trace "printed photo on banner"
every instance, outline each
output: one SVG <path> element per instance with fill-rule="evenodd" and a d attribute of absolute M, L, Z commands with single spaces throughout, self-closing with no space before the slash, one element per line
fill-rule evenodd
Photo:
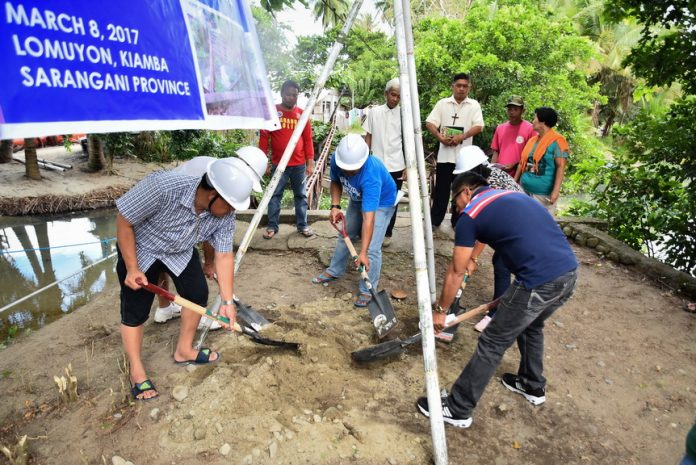
<path fill-rule="evenodd" d="M 265 71 L 261 74 L 264 65 L 260 61 L 259 47 L 255 36 L 249 29 L 249 21 L 243 3 L 229 0 L 204 1 L 186 0 L 183 4 L 192 40 L 194 53 L 196 57 L 207 114 L 211 116 L 234 116 L 270 119 L 276 112 L 266 91 Z"/>

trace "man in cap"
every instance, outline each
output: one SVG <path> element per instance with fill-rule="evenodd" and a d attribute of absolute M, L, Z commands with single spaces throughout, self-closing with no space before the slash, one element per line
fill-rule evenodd
<path fill-rule="evenodd" d="M 132 394 L 135 400 L 151 399 L 158 395 L 155 385 L 148 378 L 141 357 L 144 326 L 155 295 L 142 289 L 138 282 L 156 282 L 161 271 L 166 271 L 172 279 L 179 294 L 197 304 L 207 306 L 208 288 L 195 245 L 202 241 L 209 241 L 215 252 L 215 267 L 223 303 L 219 314 L 235 322 L 236 312 L 233 303 L 233 277 L 234 259 L 232 243 L 235 226 L 235 211 L 248 209 L 255 173 L 244 161 L 236 158 L 213 160 L 207 164 L 206 173 L 199 177 L 168 171 L 159 171 L 148 175 L 117 201 L 117 246 L 118 254 L 117 271 L 121 287 L 121 332 L 124 348 L 129 360 Z M 201 316 L 192 311 L 183 311 L 181 318 L 180 336 L 174 353 L 174 362 L 181 364 L 202 364 L 218 361 L 221 354 L 205 347 L 197 352 L 192 348 L 193 338 Z"/>
<path fill-rule="evenodd" d="M 516 95 L 512 95 L 508 100 L 506 106 L 508 121 L 497 126 L 491 144 L 491 148 L 493 152 L 490 162 L 514 177 L 520 158 L 523 149 L 530 138 L 536 134 L 531 123 L 523 119 L 523 115 L 525 110 L 523 97 Z"/>
<path fill-rule="evenodd" d="M 363 126 L 366 132 L 365 140 L 372 154 L 381 160 L 396 183 L 397 189 L 401 189 L 404 180 L 406 176 L 405 163 L 402 140 L 402 132 L 400 108 L 400 83 L 398 77 L 387 82 L 384 94 L 386 103 L 370 110 Z M 389 247 L 396 219 L 396 207 L 388 226 L 385 236 L 384 247 Z"/>
<path fill-rule="evenodd" d="M 463 211 L 456 228 L 452 260 L 445 277 L 440 297 L 433 305 L 433 322 L 435 329 L 442 329 L 447 311 L 453 301 L 469 265 L 476 241 L 485 243 L 498 253 L 516 280 L 502 295 L 497 306 L 497 313 L 479 339 L 477 347 L 468 363 L 452 387 L 450 394 L 441 398 L 440 405 L 430 406 L 426 397 L 417 399 L 417 409 L 427 417 L 431 408 L 441 408 L 445 423 L 467 429 L 472 423 L 472 413 L 507 349 L 516 341 L 520 352 L 520 362 L 517 374 L 507 373 L 502 375 L 502 384 L 511 391 L 521 395 L 534 405 L 544 404 L 546 379 L 543 375 L 544 322 L 570 298 L 575 288 L 577 276 L 577 260 L 563 233 L 554 219 L 540 204 L 523 193 L 511 191 L 492 189 L 484 178 L 472 171 L 457 176 L 453 182 L 452 191 L 457 207 Z"/>
<path fill-rule="evenodd" d="M 377 289 L 381 271 L 382 253 L 382 245 L 387 227 L 393 213 L 396 196 L 396 185 L 386 168 L 379 159 L 369 154 L 369 150 L 363 138 L 356 134 L 349 134 L 341 140 L 331 161 L 330 170 L 331 183 L 330 190 L 332 203 L 329 220 L 335 225 L 339 220 L 341 215 L 340 199 L 344 190 L 349 195 L 350 200 L 345 217 L 348 237 L 361 237 L 361 245 L 356 265 L 364 266 L 373 288 Z M 329 268 L 311 280 L 316 284 L 322 284 L 330 282 L 343 275 L 350 256 L 350 252 L 343 240 L 339 237 Z M 360 293 L 355 302 L 355 307 L 367 307 L 372 295 L 365 284 L 361 279 L 359 286 Z"/>

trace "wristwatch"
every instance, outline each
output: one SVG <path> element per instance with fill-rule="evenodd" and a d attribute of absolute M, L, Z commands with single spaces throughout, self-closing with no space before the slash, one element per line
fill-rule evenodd
<path fill-rule="evenodd" d="M 222 300 L 221 306 L 222 305 L 233 305 L 234 303 L 234 301 L 232 300 Z"/>
<path fill-rule="evenodd" d="M 333 209 L 335 208 L 341 210 L 341 208 L 340 204 L 332 204 L 330 208 Z"/>
<path fill-rule="evenodd" d="M 433 305 L 433 311 L 437 313 L 444 314 L 448 313 L 447 312 L 447 310 L 442 307 L 439 303 L 437 303 Z"/>

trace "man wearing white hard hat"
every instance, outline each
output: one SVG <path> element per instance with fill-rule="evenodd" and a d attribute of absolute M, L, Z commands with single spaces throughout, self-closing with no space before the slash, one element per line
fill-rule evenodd
<path fill-rule="evenodd" d="M 365 267 L 373 288 L 377 289 L 381 271 L 382 245 L 389 222 L 395 208 L 396 192 L 396 185 L 384 164 L 376 157 L 369 155 L 369 149 L 363 138 L 356 134 L 349 134 L 341 140 L 331 161 L 330 170 L 331 183 L 330 187 L 331 201 L 330 221 L 334 224 L 338 222 L 341 212 L 340 200 L 344 190 L 351 198 L 345 215 L 345 223 L 349 238 L 361 236 L 361 245 L 356 265 Z M 311 280 L 316 284 L 325 284 L 344 275 L 351 254 L 340 236 L 329 268 Z M 364 282 L 360 280 L 359 288 L 360 292 L 355 302 L 355 307 L 366 307 L 371 299 L 371 295 Z"/>
<path fill-rule="evenodd" d="M 478 146 L 468 146 L 460 149 L 456 157 L 456 166 L 453 174 L 456 175 L 467 172 L 473 172 L 484 178 L 493 189 L 522 192 L 522 188 L 517 184 L 512 176 L 496 166 L 490 164 L 486 155 Z M 494 291 L 493 300 L 503 295 L 510 285 L 511 273 L 499 253 L 494 252 L 492 260 L 494 271 Z M 478 258 L 486 245 L 477 241 L 473 249 L 467 269 L 470 276 L 475 272 L 478 266 Z M 475 330 L 482 332 L 490 322 L 495 313 L 495 308 L 487 313 L 475 326 Z M 453 227 L 456 231 L 456 222 L 461 214 L 458 208 L 453 204 Z"/>
<path fill-rule="evenodd" d="M 264 153 L 256 147 L 252 146 L 241 147 L 236 152 L 237 157 L 246 163 L 253 181 L 253 191 L 261 193 L 262 189 L 260 181 L 266 169 L 267 159 Z M 218 159 L 210 156 L 197 156 L 185 162 L 172 170 L 175 172 L 195 177 L 199 179 L 206 173 L 208 164 Z M 180 317 L 181 307 L 161 296 L 157 296 L 158 306 L 155 312 L 154 319 L 155 323 L 165 323 L 170 320 Z M 202 242 L 204 259 L 203 270 L 206 277 L 213 278 L 214 274 L 214 250 L 210 242 Z M 169 290 L 167 275 L 163 270 L 158 278 L 159 286 L 165 289 Z M 212 321 L 209 330 L 221 329 L 221 325 L 216 321 Z M 198 326 L 201 330 L 206 322 L 202 319 Z"/>
<path fill-rule="evenodd" d="M 140 356 L 144 333 L 143 326 L 148 318 L 154 294 L 143 290 L 137 281 L 156 282 L 161 271 L 169 273 L 180 296 L 205 307 L 208 300 L 208 288 L 196 248 L 198 242 L 207 241 L 214 247 L 215 265 L 222 301 L 219 314 L 235 322 L 236 312 L 233 303 L 233 277 L 234 259 L 232 242 L 235 226 L 235 211 L 249 208 L 254 175 L 248 165 L 238 157 L 212 160 L 207 164 L 205 174 L 199 177 L 171 171 L 159 171 L 148 175 L 117 201 L 117 237 L 118 253 L 117 272 L 121 286 L 121 332 L 124 348 L 129 360 L 131 391 L 135 400 L 151 399 L 159 395 L 155 385 L 148 378 Z M 200 316 L 192 311 L 186 310 L 182 312 L 179 338 L 173 357 L 176 364 L 204 364 L 218 361 L 221 355 L 207 347 L 197 351 L 191 347 Z"/>

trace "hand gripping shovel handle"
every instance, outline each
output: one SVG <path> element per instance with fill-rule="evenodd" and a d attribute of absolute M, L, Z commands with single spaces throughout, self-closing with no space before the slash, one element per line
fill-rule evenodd
<path fill-rule="evenodd" d="M 344 241 L 354 261 L 357 263 L 358 258 L 358 254 L 347 232 L 347 228 L 346 224 L 345 217 L 342 213 L 339 213 L 337 223 L 330 223 L 337 231 Z M 365 281 L 366 287 L 370 290 L 372 289 L 372 285 L 364 268 L 364 266 L 360 266 L 359 270 L 364 281 Z M 337 226 L 340 222 L 341 227 Z"/>
<path fill-rule="evenodd" d="M 358 363 L 367 363 L 379 360 L 399 354 L 405 350 L 407 346 L 420 342 L 422 337 L 420 332 L 404 340 L 396 339 L 355 351 L 351 353 L 353 359 Z M 484 313 L 497 306 L 499 299 L 493 301 L 475 308 L 458 316 L 453 320 L 449 322 L 445 328 L 458 324 L 478 314 Z"/>
<path fill-rule="evenodd" d="M 192 302 L 180 296 L 174 294 L 160 287 L 150 283 L 144 284 L 140 278 L 136 279 L 136 283 L 149 291 L 161 296 L 168 300 L 193 311 L 205 317 L 218 321 L 226 326 L 230 327 L 230 321 L 228 318 L 213 314 L 212 312 L 199 305 Z M 242 329 L 235 321 L 234 326 L 234 330 L 242 333 Z"/>
<path fill-rule="evenodd" d="M 463 313 L 457 316 L 446 324 L 446 326 L 442 329 L 446 329 L 450 327 L 458 324 L 475 316 L 489 311 L 497 306 L 501 298 L 498 298 L 493 301 L 479 306 L 473 309 Z"/>

